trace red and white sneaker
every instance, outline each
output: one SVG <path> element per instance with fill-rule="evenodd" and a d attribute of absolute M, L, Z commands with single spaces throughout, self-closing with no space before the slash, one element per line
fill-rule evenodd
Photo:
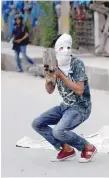
<path fill-rule="evenodd" d="M 76 156 L 76 153 L 74 149 L 70 152 L 67 152 L 63 150 L 60 151 L 57 157 L 57 160 L 61 161 L 62 160 L 68 159 L 68 158 Z"/>
<path fill-rule="evenodd" d="M 93 144 L 93 148 L 89 150 L 88 149 L 84 149 L 81 154 L 81 157 L 79 161 L 81 163 L 85 163 L 91 161 L 94 156 L 97 152 L 97 150 L 95 146 Z"/>

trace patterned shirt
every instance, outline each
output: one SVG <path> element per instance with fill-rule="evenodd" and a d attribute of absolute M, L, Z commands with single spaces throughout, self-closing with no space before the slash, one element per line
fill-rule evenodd
<path fill-rule="evenodd" d="M 88 78 L 86 74 L 85 69 L 84 63 L 80 60 L 76 58 L 73 57 L 71 61 L 70 68 L 68 76 L 68 78 L 74 82 L 77 82 L 84 81 L 84 91 L 82 96 L 81 94 L 81 96 L 72 91 L 72 89 L 71 89 L 65 85 L 63 81 L 61 79 L 57 79 L 57 85 L 59 92 L 63 99 L 64 104 L 68 106 L 76 105 L 77 107 L 78 105 L 82 108 L 87 109 L 91 104 L 91 99 L 89 87 L 88 80 Z"/>

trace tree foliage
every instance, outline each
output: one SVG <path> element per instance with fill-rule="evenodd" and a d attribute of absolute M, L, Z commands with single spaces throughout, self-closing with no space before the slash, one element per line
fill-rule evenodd
<path fill-rule="evenodd" d="M 45 1 L 45 2 L 40 1 L 40 5 L 43 12 L 43 13 L 39 19 L 38 26 L 39 24 L 39 30 L 40 40 L 38 40 L 38 43 L 42 46 L 50 47 L 53 41 L 53 38 L 57 35 L 58 31 L 58 27 L 57 18 L 53 4 L 53 2 L 48 1 L 50 2 Z"/>

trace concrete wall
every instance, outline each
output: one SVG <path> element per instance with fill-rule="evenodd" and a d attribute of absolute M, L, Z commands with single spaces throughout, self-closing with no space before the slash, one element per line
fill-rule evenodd
<path fill-rule="evenodd" d="M 76 53 L 74 51 L 74 56 L 76 56 L 82 60 L 83 60 L 84 64 L 85 64 L 87 73 L 89 78 L 89 81 L 91 88 L 101 90 L 109 91 L 109 60 L 108 58 L 100 57 L 96 57 L 92 55 L 88 54 L 84 54 Z M 32 75 L 38 76 L 42 76 L 44 75 L 43 64 L 43 59 L 42 61 L 43 55 L 43 51 L 46 49 L 42 47 L 32 46 L 28 46 L 27 51 L 28 56 L 32 58 L 34 60 L 35 64 L 36 65 L 30 65 L 21 57 L 22 64 L 24 71 Z M 2 41 L 1 56 L 1 66 L 2 70 L 12 71 L 16 71 L 17 69 L 14 52 L 11 48 L 9 43 L 3 42 Z"/>
<path fill-rule="evenodd" d="M 42 65 L 42 61 L 43 51 L 46 49 L 42 47 L 40 47 L 42 48 L 29 45 L 27 48 L 27 55 L 33 60 L 35 64 L 34 66 L 30 64 L 22 58 L 22 55 L 20 55 L 20 57 L 22 65 L 24 72 L 27 72 L 31 74 L 36 76 L 38 75 L 42 76 L 44 73 L 44 71 Z M 12 46 L 11 44 L 6 42 L 2 42 L 1 47 L 1 68 L 2 70 L 13 71 L 17 71 L 17 65 L 16 63 L 14 51 L 12 50 Z"/>

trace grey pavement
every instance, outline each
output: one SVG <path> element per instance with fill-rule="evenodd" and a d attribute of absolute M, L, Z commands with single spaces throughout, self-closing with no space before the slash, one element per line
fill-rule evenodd
<path fill-rule="evenodd" d="M 1 126 L 2 134 L 2 142 L 1 146 L 2 150 L 2 177 L 80 177 L 109 177 L 109 154 L 97 154 L 95 159 L 92 163 L 82 164 L 78 163 L 76 159 L 68 161 L 60 162 L 51 162 L 51 159 L 56 156 L 57 152 L 52 150 L 38 149 L 30 149 L 16 148 L 16 142 L 24 136 L 28 136 L 40 142 L 42 138 L 32 130 L 31 125 L 32 120 L 37 117 L 41 113 L 51 107 L 56 105 L 62 101 L 56 89 L 52 95 L 48 95 L 44 87 L 44 80 L 38 77 L 34 77 L 29 75 L 25 73 L 21 73 L 1 71 L 1 88 L 2 96 L 1 94 L 2 104 L 1 108 L 2 112 L 1 119 L 2 117 L 2 128 Z M 88 135 L 97 131 L 104 125 L 109 125 L 109 92 L 97 90 L 91 90 L 93 107 L 92 109 L 92 113 L 89 119 L 80 126 L 74 131 L 79 134 Z"/>

